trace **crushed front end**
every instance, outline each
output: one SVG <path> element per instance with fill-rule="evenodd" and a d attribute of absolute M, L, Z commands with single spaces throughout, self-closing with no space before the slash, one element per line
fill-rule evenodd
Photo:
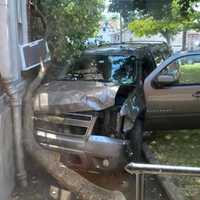
<path fill-rule="evenodd" d="M 126 149 L 128 142 L 121 133 L 122 123 L 122 119 L 119 113 L 121 108 L 115 105 L 115 100 L 119 87 L 112 84 L 93 81 L 55 81 L 43 85 L 39 89 L 34 99 L 34 108 L 35 114 L 34 118 L 35 130 L 35 134 L 38 142 L 44 147 L 53 150 L 61 152 L 61 157 L 62 161 L 69 166 L 90 170 L 111 170 L 122 167 L 126 164 Z"/>
<path fill-rule="evenodd" d="M 61 153 L 61 161 L 70 166 L 93 171 L 104 170 L 111 170 L 124 167 L 129 157 L 127 151 L 129 144 L 128 132 L 133 128 L 133 124 L 122 116 L 120 115 L 120 111 L 125 101 L 131 92 L 135 90 L 136 83 L 139 78 L 139 72 L 136 58 L 131 50 L 117 49 L 106 50 L 103 55 L 102 50 L 98 52 L 91 52 L 83 57 L 72 65 L 62 78 L 44 84 L 38 89 L 34 98 L 34 111 L 35 133 L 38 142 L 44 147 Z"/>

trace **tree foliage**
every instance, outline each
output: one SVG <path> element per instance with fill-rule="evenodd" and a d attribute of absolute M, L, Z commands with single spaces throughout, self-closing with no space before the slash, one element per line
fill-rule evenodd
<path fill-rule="evenodd" d="M 177 3 L 179 4 L 180 8 L 180 12 L 183 17 L 187 17 L 189 14 L 190 13 L 194 11 L 194 4 L 199 3 L 199 0 L 178 0 Z"/>
<path fill-rule="evenodd" d="M 171 22 L 167 20 L 157 20 L 152 17 L 147 17 L 145 18 L 144 18 L 132 21 L 129 25 L 129 29 L 133 32 L 138 36 L 140 37 L 145 36 L 149 36 L 161 33 L 163 36 L 170 45 L 171 37 L 179 31 L 181 30 L 182 26 L 177 22 Z"/>
<path fill-rule="evenodd" d="M 199 12 L 195 11 L 193 7 L 195 0 L 191 0 L 189 4 L 185 5 L 181 4 L 182 0 L 172 0 L 171 2 L 169 1 L 162 6 L 160 10 L 158 6 L 150 6 L 150 9 L 148 9 L 141 15 L 136 19 L 131 20 L 133 21 L 129 24 L 129 29 L 133 32 L 138 36 L 149 36 L 154 35 L 159 33 L 163 35 L 169 44 L 172 38 L 177 32 L 184 31 L 191 29 L 199 29 L 200 20 L 200 16 Z M 158 4 L 156 3 L 152 3 L 152 5 L 154 4 Z M 150 2 L 149 0 L 149 6 L 151 3 Z M 185 0 L 188 1 L 189 3 L 189 0 Z"/>
<path fill-rule="evenodd" d="M 109 7 L 109 11 L 112 12 L 116 12 L 120 13 L 123 17 L 125 21 L 129 21 L 130 17 L 134 15 L 134 11 L 137 9 L 143 10 L 144 8 L 144 4 L 143 0 L 139 1 L 125 0 L 111 0 L 111 3 Z"/>
<path fill-rule="evenodd" d="M 183 18 L 185 18 L 194 12 L 194 4 L 199 2 L 199 0 L 161 0 L 157 1 L 153 0 L 111 0 L 110 11 L 124 13 L 124 15 L 128 15 L 133 12 L 137 15 L 136 18 L 147 17 L 152 17 L 157 20 L 161 19 L 162 20 L 167 17 L 167 18 L 172 17 L 172 10 L 174 11 L 175 6 L 176 8 L 176 14 L 177 14 Z M 139 15 L 137 14 L 139 11 Z"/>
<path fill-rule="evenodd" d="M 41 0 L 34 0 L 34 3 L 41 12 L 46 19 L 47 25 L 46 35 L 50 48 L 52 55 L 54 61 L 61 63 L 65 62 L 68 58 L 79 52 L 84 47 L 83 42 L 89 37 L 93 36 L 97 30 L 99 25 L 99 21 L 101 17 L 101 13 L 103 9 L 103 0 Z M 39 37 L 43 36 L 44 31 L 42 31 L 41 21 L 37 16 L 32 18 L 32 39 L 35 39 Z"/>
<path fill-rule="evenodd" d="M 138 17 L 138 13 L 142 15 L 149 15 L 155 17 L 153 18 L 158 18 L 162 15 L 168 11 L 172 0 L 160 0 L 158 1 L 152 0 L 111 0 L 111 4 L 109 8 L 109 10 L 113 12 L 120 12 L 125 20 L 129 20 L 131 14 L 131 17 L 135 17 L 136 14 Z"/>
<path fill-rule="evenodd" d="M 128 15 L 128 13 L 133 11 L 138 10 L 143 12 L 143 14 L 147 14 L 153 16 L 154 18 L 158 18 L 163 17 L 163 14 L 168 14 L 170 11 L 171 4 L 173 3 L 173 0 L 111 0 L 110 11 L 115 12 L 120 12 L 125 14 L 123 15 Z M 179 5 L 182 16 L 186 16 L 193 10 L 193 6 L 194 4 L 199 2 L 199 0 L 177 0 L 177 2 Z"/>

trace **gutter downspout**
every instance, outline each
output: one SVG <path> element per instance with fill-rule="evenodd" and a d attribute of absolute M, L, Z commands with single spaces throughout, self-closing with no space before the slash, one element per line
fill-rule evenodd
<path fill-rule="evenodd" d="M 25 169 L 24 160 L 24 150 L 22 142 L 22 97 L 19 95 L 17 90 L 13 87 L 13 83 L 5 79 L 1 76 L 0 77 L 0 83 L 4 92 L 6 93 L 9 98 L 9 104 L 11 109 L 12 115 L 13 132 L 14 152 L 15 163 L 16 171 L 16 177 L 21 187 L 27 187 L 28 183 L 27 182 L 27 174 Z"/>

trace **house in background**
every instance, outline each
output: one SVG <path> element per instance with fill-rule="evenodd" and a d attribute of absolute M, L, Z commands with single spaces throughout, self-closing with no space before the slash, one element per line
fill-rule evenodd
<path fill-rule="evenodd" d="M 100 23 L 99 31 L 97 35 L 97 39 L 98 38 L 102 41 L 100 42 L 108 43 L 112 42 L 112 35 L 118 32 L 119 32 L 120 28 L 119 20 L 117 20 L 114 18 L 110 17 L 110 19 L 104 20 L 103 19 Z"/>
<path fill-rule="evenodd" d="M 133 34 L 128 28 L 126 28 L 122 30 L 122 40 L 123 42 L 140 41 L 166 41 L 164 37 L 160 34 L 148 37 L 138 37 Z M 200 33 L 190 30 L 192 31 L 188 31 L 186 37 L 186 46 L 187 50 L 193 50 L 200 47 Z M 172 48 L 174 52 L 180 51 L 182 48 L 182 37 L 183 33 L 181 32 L 174 36 L 172 41 L 171 44 Z M 119 31 L 111 34 L 111 42 L 114 43 L 119 43 L 120 41 L 120 31 Z"/>
<path fill-rule="evenodd" d="M 189 32 L 187 35 L 187 45 L 189 50 L 194 50 L 196 48 L 200 49 L 200 33 L 196 32 Z"/>
<path fill-rule="evenodd" d="M 98 34 L 95 36 L 97 37 L 89 38 L 85 41 L 86 46 L 99 45 L 103 43 L 110 43 L 112 39 L 112 36 L 113 34 L 118 32 L 119 30 L 119 24 L 118 20 L 116 20 L 111 18 L 108 20 L 104 20 L 100 21 Z"/>

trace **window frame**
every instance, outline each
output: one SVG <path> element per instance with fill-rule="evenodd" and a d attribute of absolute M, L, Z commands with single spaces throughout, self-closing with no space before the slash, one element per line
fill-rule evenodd
<path fill-rule="evenodd" d="M 160 75 L 162 72 L 164 70 L 173 63 L 184 58 L 188 57 L 192 57 L 199 56 L 200 59 L 200 56 L 200 54 L 196 53 L 198 54 L 194 54 L 184 55 L 172 60 L 172 61 L 165 66 L 157 75 L 156 77 Z M 171 85 L 167 86 L 168 87 L 172 87 L 187 86 L 196 86 L 200 85 L 200 81 L 199 83 L 175 83 Z M 199 62 L 200 60 L 199 58 Z"/>

